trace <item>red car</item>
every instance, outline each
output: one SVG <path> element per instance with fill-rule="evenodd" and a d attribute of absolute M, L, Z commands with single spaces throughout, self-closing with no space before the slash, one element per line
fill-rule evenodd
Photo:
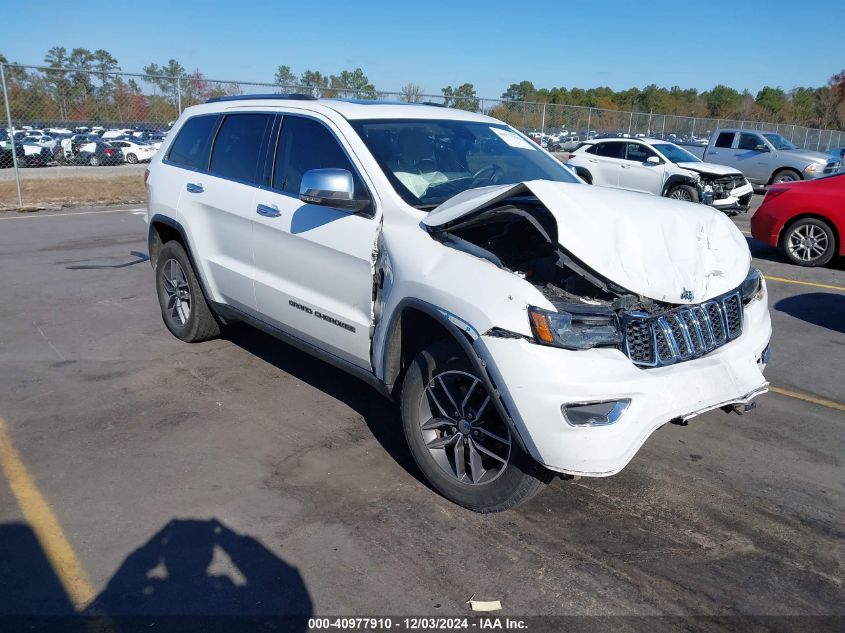
<path fill-rule="evenodd" d="M 813 180 L 788 182 L 771 185 L 760 207 L 751 218 L 751 233 L 754 238 L 774 247 L 780 247 L 791 262 L 804 266 L 818 266 L 826 264 L 838 253 L 845 256 L 845 173 Z"/>

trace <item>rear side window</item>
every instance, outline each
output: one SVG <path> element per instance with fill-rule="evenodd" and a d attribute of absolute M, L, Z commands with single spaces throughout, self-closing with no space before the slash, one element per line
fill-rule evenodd
<path fill-rule="evenodd" d="M 214 144 L 210 166 L 210 174 L 257 184 L 256 173 L 263 147 L 264 136 L 272 121 L 272 115 L 259 113 L 228 114 L 223 121 Z"/>
<path fill-rule="evenodd" d="M 621 159 L 625 159 L 625 144 L 620 142 L 606 142 L 604 143 L 599 143 L 594 146 L 593 151 L 587 150 L 591 153 L 600 156 Z"/>
<path fill-rule="evenodd" d="M 715 147 L 724 148 L 730 148 L 732 145 L 734 139 L 735 133 L 731 132 L 723 132 L 718 135 L 715 145 Z"/>
<path fill-rule="evenodd" d="M 285 115 L 282 126 L 281 137 L 278 147 L 273 178 L 273 188 L 294 195 L 298 195 L 303 174 L 311 169 L 334 168 L 346 169 L 352 173 L 355 185 L 355 197 L 361 199 L 369 197 L 349 159 L 336 139 L 324 125 L 312 119 L 295 116 Z"/>
<path fill-rule="evenodd" d="M 184 123 L 168 153 L 168 160 L 180 166 L 203 170 L 207 168 L 212 136 L 219 119 L 218 115 L 195 116 Z"/>

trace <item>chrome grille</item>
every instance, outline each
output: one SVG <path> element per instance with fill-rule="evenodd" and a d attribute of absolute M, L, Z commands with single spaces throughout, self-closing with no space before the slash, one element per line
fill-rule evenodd
<path fill-rule="evenodd" d="M 696 305 L 679 307 L 658 315 L 651 315 L 644 313 L 632 313 L 625 318 L 625 352 L 635 364 L 646 367 L 663 366 L 700 357 L 741 335 L 743 312 L 740 293 L 736 291 L 718 298 Z"/>

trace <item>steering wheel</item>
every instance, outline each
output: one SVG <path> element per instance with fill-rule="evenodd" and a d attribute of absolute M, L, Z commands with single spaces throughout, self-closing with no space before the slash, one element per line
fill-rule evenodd
<path fill-rule="evenodd" d="M 498 184 L 500 180 L 504 175 L 503 169 L 499 166 L 495 164 L 490 164 L 479 169 L 473 174 L 472 179 L 471 188 L 478 186 L 482 183 L 487 182 L 490 184 Z"/>

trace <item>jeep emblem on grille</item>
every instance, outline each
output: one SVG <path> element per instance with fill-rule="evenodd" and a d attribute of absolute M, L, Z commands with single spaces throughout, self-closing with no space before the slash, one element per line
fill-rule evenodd
<path fill-rule="evenodd" d="M 684 287 L 679 299 L 683 300 L 692 301 L 694 298 L 693 291 L 689 290 Z"/>

